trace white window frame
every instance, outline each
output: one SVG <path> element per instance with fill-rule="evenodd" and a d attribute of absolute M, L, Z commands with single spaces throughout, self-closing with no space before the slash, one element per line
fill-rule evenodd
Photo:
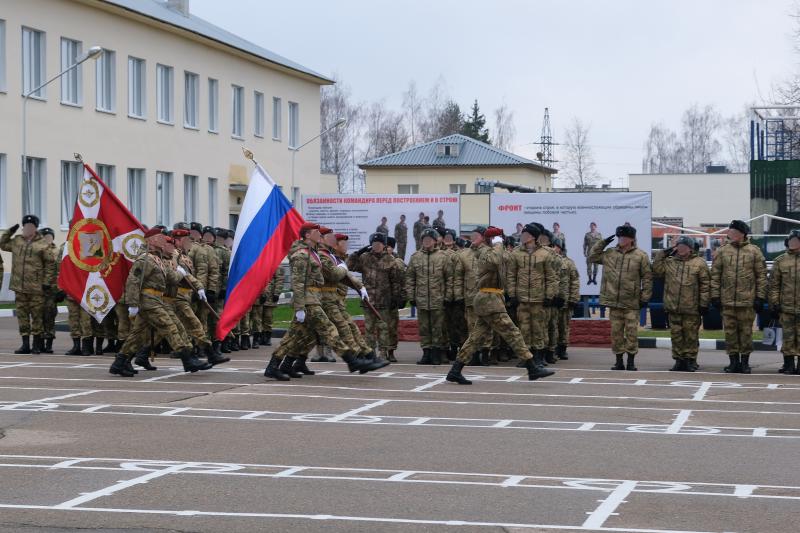
<path fill-rule="evenodd" d="M 199 75 L 189 71 L 184 71 L 184 128 L 198 130 L 199 128 L 199 118 L 200 108 L 199 104 L 200 96 L 200 80 Z"/>
<path fill-rule="evenodd" d="M 288 144 L 289 148 L 298 148 L 300 141 L 300 116 L 299 103 L 290 101 L 288 104 Z"/>
<path fill-rule="evenodd" d="M 68 229 L 72 219 L 78 192 L 78 188 L 82 177 L 81 168 L 81 164 L 76 161 L 61 161 L 61 174 L 60 187 L 61 195 L 60 226 L 62 230 Z"/>
<path fill-rule="evenodd" d="M 260 138 L 264 137 L 265 112 L 264 105 L 264 94 L 259 91 L 254 91 L 254 135 Z"/>
<path fill-rule="evenodd" d="M 208 177 L 208 218 L 209 224 L 213 227 L 217 227 L 217 213 L 218 191 L 218 187 L 219 179 Z"/>
<path fill-rule="evenodd" d="M 23 96 L 33 89 L 46 81 L 46 32 L 23 26 L 21 34 L 22 38 L 21 46 L 22 92 Z M 46 88 L 42 87 L 37 92 L 30 95 L 30 98 L 46 100 Z M 35 64 L 30 63 L 35 60 Z"/>
<path fill-rule="evenodd" d="M 0 19 L 0 93 L 4 93 L 7 91 L 6 80 L 6 24 L 4 19 Z"/>
<path fill-rule="evenodd" d="M 467 185 L 465 184 L 449 184 L 449 192 L 452 194 L 465 194 Z"/>
<path fill-rule="evenodd" d="M 280 142 L 282 138 L 281 134 L 282 122 L 282 99 L 279 97 L 273 97 L 273 106 L 272 129 L 272 139 Z"/>
<path fill-rule="evenodd" d="M 233 138 L 238 139 L 243 139 L 244 129 L 244 99 L 245 95 L 243 86 L 232 85 L 232 128 L 231 132 Z"/>
<path fill-rule="evenodd" d="M 106 185 L 112 191 L 116 192 L 116 169 L 114 165 L 97 163 L 95 166 L 96 173 Z"/>
<path fill-rule="evenodd" d="M 398 184 L 397 186 L 398 194 L 419 194 L 419 184 Z"/>
<path fill-rule="evenodd" d="M 38 216 L 41 224 L 46 224 L 46 202 L 44 197 L 47 172 L 45 158 L 26 157 L 26 166 L 27 182 L 23 179 L 22 188 L 22 208 L 23 214 L 34 214 Z"/>
<path fill-rule="evenodd" d="M 146 213 L 145 207 L 146 203 L 145 197 L 146 191 L 146 171 L 142 168 L 128 168 L 127 173 L 128 178 L 127 189 L 127 205 L 132 214 L 140 221 L 144 220 Z"/>
<path fill-rule="evenodd" d="M 112 50 L 103 49 L 103 51 L 96 60 L 96 110 L 100 112 L 115 113 L 116 109 L 116 53 Z"/>
<path fill-rule="evenodd" d="M 161 64 L 156 64 L 156 102 L 157 112 L 156 117 L 158 123 L 170 125 L 174 125 L 174 116 L 175 112 L 174 97 L 174 68 L 170 66 Z"/>
<path fill-rule="evenodd" d="M 212 133 L 219 133 L 219 81 L 216 79 L 208 78 L 208 113 L 209 111 L 208 131 Z"/>
<path fill-rule="evenodd" d="M 183 220 L 190 221 L 199 220 L 199 177 L 196 175 L 192 175 L 184 174 L 184 213 Z"/>
<path fill-rule="evenodd" d="M 82 107 L 82 65 L 80 65 L 63 75 L 61 79 L 61 104 L 76 107 Z M 62 37 L 60 41 L 60 50 L 61 70 L 63 71 L 75 63 L 82 53 L 82 42 L 71 38 Z"/>
<path fill-rule="evenodd" d="M 7 157 L 5 153 L 0 153 L 0 227 L 4 228 L 6 227 L 7 209 L 7 177 Z M 0 284 L 3 282 L 0 279 Z"/>
<path fill-rule="evenodd" d="M 138 119 L 146 119 L 147 109 L 146 60 L 132 56 L 128 56 L 128 117 Z M 136 112 L 137 103 L 140 108 L 140 113 Z"/>
<path fill-rule="evenodd" d="M 164 171 L 156 171 L 156 224 L 160 224 L 168 227 L 172 225 L 173 221 L 173 185 L 174 177 L 173 173 Z"/>

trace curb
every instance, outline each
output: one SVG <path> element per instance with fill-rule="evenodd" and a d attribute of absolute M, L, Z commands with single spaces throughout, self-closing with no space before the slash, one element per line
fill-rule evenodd
<path fill-rule="evenodd" d="M 671 349 L 672 345 L 671 338 L 665 337 L 639 337 L 638 342 L 640 348 L 658 348 Z M 726 344 L 724 340 L 712 339 L 699 339 L 699 348 L 702 350 L 726 350 Z M 766 345 L 761 342 L 753 342 L 752 346 L 754 351 L 777 351 L 777 347 L 773 345 Z"/>

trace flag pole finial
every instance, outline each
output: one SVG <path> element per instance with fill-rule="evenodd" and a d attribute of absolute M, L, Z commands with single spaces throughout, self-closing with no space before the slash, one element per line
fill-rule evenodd
<path fill-rule="evenodd" d="M 243 154 L 245 158 L 251 161 L 255 164 L 258 162 L 254 159 L 254 155 L 252 151 L 244 147 L 242 147 Z"/>
<path fill-rule="evenodd" d="M 74 159 L 79 162 L 82 163 L 84 162 L 80 153 L 75 152 L 73 155 Z"/>

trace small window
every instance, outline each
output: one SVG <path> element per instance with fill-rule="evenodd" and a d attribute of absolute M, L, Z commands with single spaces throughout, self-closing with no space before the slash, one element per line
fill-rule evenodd
<path fill-rule="evenodd" d="M 129 116 L 139 118 L 145 118 L 146 112 L 146 65 L 145 60 L 133 57 L 128 57 L 128 112 Z"/>
<path fill-rule="evenodd" d="M 198 177 L 193 175 L 184 175 L 184 215 L 183 220 L 188 221 L 198 220 Z"/>
<path fill-rule="evenodd" d="M 272 136 L 274 140 L 281 141 L 281 130 L 282 126 L 281 124 L 282 102 L 281 98 L 273 97 L 273 107 Z"/>
<path fill-rule="evenodd" d="M 436 155 L 439 157 L 457 157 L 459 154 L 459 144 L 438 144 L 436 147 Z"/>
<path fill-rule="evenodd" d="M 127 205 L 133 215 L 140 221 L 144 219 L 145 178 L 145 169 L 139 168 L 128 168 L 128 200 Z"/>
<path fill-rule="evenodd" d="M 298 147 L 300 142 L 299 121 L 299 104 L 291 101 L 288 108 L 289 112 L 289 130 L 288 135 L 289 147 L 294 148 Z"/>
<path fill-rule="evenodd" d="M 115 182 L 115 166 L 106 164 L 96 164 L 96 171 L 98 175 L 105 185 L 112 191 L 116 191 Z"/>
<path fill-rule="evenodd" d="M 208 178 L 208 218 L 210 226 L 216 226 L 217 224 L 218 179 L 214 178 Z"/>
<path fill-rule="evenodd" d="M 164 225 L 168 227 L 172 224 L 173 188 L 173 174 L 169 172 L 156 171 L 156 224 Z"/>
<path fill-rule="evenodd" d="M 209 105 L 208 109 L 209 115 L 209 127 L 208 125 L 209 132 L 218 133 L 219 129 L 219 85 L 218 80 L 210 78 L 208 80 L 208 91 Z"/>
<path fill-rule="evenodd" d="M 234 137 L 241 138 L 243 137 L 244 111 L 244 88 L 239 86 L 233 85 L 232 88 L 232 134 Z"/>
<path fill-rule="evenodd" d="M 255 113 L 254 120 L 254 135 L 258 137 L 264 137 L 264 97 L 263 93 L 254 90 L 254 109 Z"/>
<path fill-rule="evenodd" d="M 82 103 L 81 91 L 82 87 L 82 65 L 80 65 L 61 76 L 61 102 L 69 105 L 80 106 Z M 61 38 L 61 70 L 64 71 L 76 63 L 78 59 L 81 55 L 82 43 L 73 39 Z"/>
<path fill-rule="evenodd" d="M 73 214 L 78 192 L 79 179 L 81 167 L 80 163 L 72 161 L 62 161 L 61 178 L 61 227 L 65 228 L 69 227 Z"/>
<path fill-rule="evenodd" d="M 173 80 L 174 72 L 172 67 L 158 64 L 156 71 L 157 109 L 157 117 L 159 122 L 170 124 L 174 124 L 174 82 Z"/>
<path fill-rule="evenodd" d="M 466 193 L 466 184 L 450 184 L 449 187 L 450 193 L 455 194 L 462 194 Z"/>
<path fill-rule="evenodd" d="M 115 112 L 115 52 L 104 49 L 96 62 L 96 109 L 101 111 L 110 112 Z"/>
<path fill-rule="evenodd" d="M 46 58 L 45 33 L 43 32 L 23 27 L 22 30 L 22 89 L 23 95 L 30 93 L 32 90 L 44 83 L 46 74 Z M 44 99 L 46 96 L 45 88 L 43 87 L 31 95 L 31 97 Z"/>
<path fill-rule="evenodd" d="M 44 198 L 44 186 L 46 177 L 45 173 L 46 159 L 28 157 L 26 160 L 26 175 L 22 185 L 22 210 L 24 214 L 34 214 L 38 216 L 42 224 L 46 223 L 45 213 L 42 207 L 45 205 Z"/>
<path fill-rule="evenodd" d="M 419 184 L 398 184 L 397 188 L 398 190 L 398 194 L 419 194 Z"/>
<path fill-rule="evenodd" d="M 185 72 L 184 126 L 188 128 L 197 129 L 199 124 L 199 75 L 189 72 Z"/>
<path fill-rule="evenodd" d="M 6 92 L 6 56 L 5 21 L 0 18 L 0 92 Z"/>

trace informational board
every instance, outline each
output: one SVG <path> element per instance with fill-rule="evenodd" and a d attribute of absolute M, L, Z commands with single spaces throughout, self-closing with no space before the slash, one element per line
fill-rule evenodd
<path fill-rule="evenodd" d="M 397 238 L 395 228 L 404 214 L 407 228 L 405 255 L 404 260 L 408 261 L 410 256 L 417 250 L 413 232 L 414 225 L 419 219 L 421 213 L 429 217 L 428 224 L 432 226 L 441 212 L 446 227 L 455 229 L 457 234 L 460 226 L 460 207 L 458 194 L 427 195 L 401 194 L 382 195 L 378 194 L 348 195 L 340 194 L 329 195 L 304 195 L 302 199 L 302 214 L 306 219 L 331 228 L 336 232 L 349 235 L 350 250 L 355 250 L 367 245 L 370 235 L 378 231 L 385 216 L 389 236 Z"/>
<path fill-rule="evenodd" d="M 602 266 L 598 266 L 596 274 L 593 266 L 588 264 L 587 258 L 589 251 L 584 249 L 584 243 L 592 239 L 587 235 L 593 222 L 602 239 L 614 234 L 617 227 L 627 223 L 637 229 L 637 246 L 651 256 L 651 234 L 652 200 L 650 192 L 609 192 L 605 193 L 506 193 L 492 194 L 490 201 L 490 223 L 495 226 L 502 227 L 508 236 L 517 233 L 517 225 L 536 221 L 553 232 L 554 222 L 560 225 L 559 231 L 564 234 L 568 256 L 575 262 L 580 275 L 582 295 L 598 295 L 602 274 Z M 596 283 L 589 283 L 591 275 L 596 278 Z M 615 240 L 611 246 L 617 245 Z"/>

